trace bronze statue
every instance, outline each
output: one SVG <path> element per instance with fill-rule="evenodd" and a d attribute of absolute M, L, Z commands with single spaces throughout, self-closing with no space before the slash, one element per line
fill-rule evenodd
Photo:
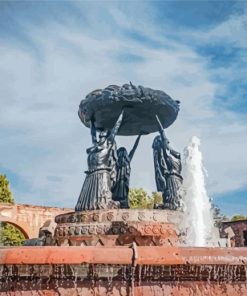
<path fill-rule="evenodd" d="M 180 190 L 182 183 L 183 179 L 181 175 L 182 166 L 181 163 L 181 158 L 180 154 L 174 150 L 169 146 L 169 142 L 165 135 L 163 127 L 157 115 L 156 118 L 159 128 L 160 135 L 155 138 L 153 144 L 154 155 L 155 175 L 156 180 L 157 190 L 163 192 L 163 197 L 164 207 L 173 210 L 175 210 L 181 206 L 181 195 Z"/>
<path fill-rule="evenodd" d="M 137 138 L 133 147 L 129 154 L 128 153 L 125 147 L 121 147 L 117 150 L 117 154 L 116 171 L 117 172 L 115 185 L 114 185 L 112 190 L 113 196 L 113 200 L 116 201 L 120 202 L 120 208 L 129 208 L 128 202 L 129 184 L 130 175 L 131 169 L 130 164 L 132 159 L 140 140 L 140 138 L 142 134 L 140 134 Z"/>
<path fill-rule="evenodd" d="M 166 180 L 165 176 L 166 176 L 168 172 L 165 160 L 165 158 L 163 150 L 163 146 L 162 141 L 160 135 L 156 136 L 153 142 L 152 148 L 153 148 L 154 168 L 155 172 L 155 176 L 157 191 L 162 193 L 165 192 L 166 188 Z"/>
<path fill-rule="evenodd" d="M 102 89 L 98 89 L 89 93 L 80 103 L 78 113 L 81 120 L 84 125 L 91 128 L 93 147 L 87 149 L 88 157 L 88 170 L 75 209 L 78 211 L 110 208 L 115 207 L 128 208 L 128 199 L 130 172 L 130 164 L 139 142 L 143 129 L 148 133 L 157 132 L 157 124 L 155 117 L 157 118 L 160 136 L 156 137 L 153 144 L 156 183 L 158 191 L 162 191 L 165 206 L 175 210 L 180 204 L 179 188 L 182 183 L 180 154 L 169 147 L 163 128 L 167 128 L 175 121 L 179 111 L 180 102 L 174 100 L 163 91 L 140 86 L 135 86 L 130 82 L 121 86 L 115 85 L 110 85 Z M 125 136 L 134 135 L 139 135 L 130 153 L 129 154 L 123 146 L 117 150 L 115 140 L 116 134 Z M 124 124 L 121 124 L 123 120 L 123 108 L 124 110 Z M 119 118 L 116 117 L 120 114 Z"/>
<path fill-rule="evenodd" d="M 123 119 L 123 110 L 114 127 L 110 130 L 104 130 L 100 131 L 99 136 L 99 140 L 97 140 L 97 131 L 94 124 L 94 118 L 91 119 L 91 133 L 92 137 L 93 147 L 87 149 L 88 157 L 88 171 L 86 171 L 86 177 L 79 197 L 75 209 L 77 211 L 88 210 L 103 209 L 112 207 L 113 203 L 112 200 L 112 192 L 111 190 L 114 185 L 115 174 L 116 152 L 116 148 L 115 137 L 118 131 Z"/>

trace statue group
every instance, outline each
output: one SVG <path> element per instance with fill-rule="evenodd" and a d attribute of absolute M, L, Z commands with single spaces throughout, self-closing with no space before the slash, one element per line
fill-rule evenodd
<path fill-rule="evenodd" d="M 138 146 L 141 136 L 150 133 L 139 128 L 145 126 L 145 122 L 141 125 L 138 122 L 138 107 L 145 111 L 145 103 L 149 109 L 149 117 L 147 121 L 151 122 L 148 127 L 150 129 L 156 129 L 160 133 L 155 138 L 153 142 L 153 148 L 155 176 L 157 191 L 162 192 L 163 200 L 163 204 L 157 207 L 175 210 L 181 206 L 180 202 L 181 198 L 180 190 L 182 182 L 180 154 L 171 148 L 168 140 L 165 135 L 164 129 L 157 111 L 157 107 L 150 111 L 150 99 L 146 102 L 145 92 L 146 88 L 133 86 L 131 83 L 122 87 L 110 86 L 103 91 L 99 90 L 93 92 L 87 96 L 85 100 L 81 103 L 79 110 L 79 117 L 86 126 L 90 120 L 90 125 L 92 140 L 92 147 L 87 149 L 88 159 L 87 157 L 88 168 L 84 182 L 75 209 L 77 211 L 102 209 L 117 208 L 129 208 L 128 200 L 129 184 L 131 169 L 130 163 Z M 124 146 L 117 149 L 115 138 L 122 128 L 122 133 L 129 133 L 129 129 L 126 125 L 131 127 L 134 132 L 138 131 L 138 136 L 131 151 L 129 153 Z M 114 124 L 112 119 L 104 115 L 105 111 L 102 111 L 102 104 L 116 112 L 111 114 L 116 116 L 117 109 L 115 105 L 120 102 L 122 103 L 120 113 Z M 96 99 L 101 100 L 100 109 L 94 106 Z M 103 120 L 109 126 L 111 121 L 112 128 L 107 128 L 101 125 Z M 159 90 L 163 96 L 163 100 L 169 98 L 169 104 L 172 99 Z M 112 93 L 113 91 L 116 99 L 112 103 Z M 139 104 L 135 102 L 138 93 Z M 148 89 L 148 94 L 152 93 L 152 89 Z M 91 102 L 85 106 L 85 101 Z M 143 122 L 146 118 L 140 117 Z M 108 91 L 108 97 L 104 94 Z M 89 107 L 93 105 L 95 110 Z"/>

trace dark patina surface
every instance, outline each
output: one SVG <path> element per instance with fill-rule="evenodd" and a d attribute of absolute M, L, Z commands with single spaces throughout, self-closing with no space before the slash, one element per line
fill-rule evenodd
<path fill-rule="evenodd" d="M 81 101 L 79 108 L 79 116 L 83 123 L 88 127 L 90 127 L 90 120 L 94 115 L 96 127 L 100 129 L 112 129 L 123 107 L 130 107 L 125 109 L 125 116 L 124 121 L 119 130 L 117 135 L 137 135 L 144 130 L 149 133 L 155 132 L 158 130 L 155 118 L 155 115 L 158 115 L 164 128 L 166 128 L 172 124 L 176 119 L 179 109 L 179 101 L 174 100 L 164 92 L 160 90 L 155 90 L 141 86 L 137 87 L 130 83 L 131 84 L 125 84 L 121 87 L 116 85 L 110 85 L 104 89 L 100 89 L 93 91 L 87 95 L 85 99 Z"/>

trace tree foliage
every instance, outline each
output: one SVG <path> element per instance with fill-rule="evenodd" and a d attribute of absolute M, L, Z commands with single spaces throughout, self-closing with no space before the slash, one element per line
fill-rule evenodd
<path fill-rule="evenodd" d="M 155 203 L 156 204 L 161 204 L 162 202 L 162 194 L 158 192 L 154 192 L 153 191 L 152 196 L 149 196 L 147 192 L 143 189 L 141 188 L 137 188 L 139 189 L 130 189 L 128 199 L 129 197 L 129 204 L 130 208 L 135 209 L 139 208 L 140 209 L 153 209 Z"/>
<path fill-rule="evenodd" d="M 153 199 L 153 203 L 156 204 L 161 204 L 163 203 L 163 199 L 162 194 L 161 192 L 152 192 L 152 194 L 151 198 Z"/>
<path fill-rule="evenodd" d="M 242 215 L 239 214 L 235 215 L 231 218 L 231 222 L 232 221 L 247 220 L 247 216 Z"/>
<path fill-rule="evenodd" d="M 13 225 L 5 222 L 2 222 L 0 225 L 0 244 L 6 246 L 17 246 L 22 245 L 22 243 L 25 239 L 25 238 L 22 232 L 17 228 Z"/>
<path fill-rule="evenodd" d="M 5 175 L 0 175 L 0 202 L 9 203 L 14 203 L 14 198 L 13 200 L 12 194 L 9 187 L 9 182 Z"/>
<path fill-rule="evenodd" d="M 229 221 L 229 219 L 226 215 L 222 214 L 220 208 L 216 205 L 213 203 L 211 203 L 212 208 L 211 208 L 213 216 L 214 221 L 214 225 L 219 228 L 223 227 L 222 226 L 222 223 L 228 221 Z"/>
<path fill-rule="evenodd" d="M 17 228 L 13 225 L 5 222 L 0 222 L 0 245 L 9 246 L 17 246 L 22 244 L 22 243 L 25 238 L 22 232 Z M 14 203 L 14 200 L 11 191 L 9 187 L 9 182 L 5 175 L 0 175 L 0 202 L 7 203 Z"/>

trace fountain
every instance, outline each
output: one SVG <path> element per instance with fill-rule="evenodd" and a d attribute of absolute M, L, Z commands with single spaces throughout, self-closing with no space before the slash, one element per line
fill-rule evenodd
<path fill-rule="evenodd" d="M 184 222 L 188 230 L 186 234 L 186 244 L 190 246 L 196 246 L 200 247 L 210 245 L 208 246 L 216 244 L 213 240 L 214 224 L 210 200 L 207 194 L 206 190 L 204 174 L 205 170 L 202 163 L 202 155 L 199 149 L 200 141 L 197 137 L 193 137 L 191 141 L 184 151 L 183 178 L 184 176 Z"/>
<path fill-rule="evenodd" d="M 79 116 L 84 125 L 90 128 L 92 137 L 92 147 L 88 149 L 88 169 L 74 212 L 59 215 L 55 218 L 56 228 L 47 226 L 40 231 L 42 237 L 36 240 L 27 241 L 24 247 L 0 248 L 0 295 L 136 295 L 227 295 L 247 295 L 247 248 L 185 247 L 184 218 L 185 212 L 194 206 L 188 206 L 184 213 L 182 199 L 183 187 L 188 185 L 185 203 L 189 203 L 192 199 L 196 204 L 195 213 L 205 207 L 205 191 L 203 191 L 203 176 L 196 166 L 190 171 L 188 161 L 186 170 L 197 178 L 191 183 L 188 174 L 184 174 L 184 185 L 181 173 L 182 168 L 180 154 L 171 147 L 163 129 L 175 122 L 179 109 L 179 102 L 175 101 L 163 92 L 140 86 L 136 87 L 132 83 L 121 86 L 111 85 L 104 89 L 91 92 L 81 103 L 79 109 Z M 130 209 L 128 203 L 129 181 L 131 170 L 130 164 L 139 143 L 140 137 L 158 131 L 159 135 L 154 138 L 153 151 L 157 190 L 162 194 L 163 202 L 155 205 L 155 209 Z M 118 148 L 114 137 L 118 135 L 138 135 L 133 149 L 129 152 L 123 147 Z M 198 216 L 196 221 L 202 228 L 198 230 L 202 234 L 196 243 L 200 245 L 205 245 L 204 217 Z M 196 148 L 195 140 L 192 145 L 192 149 Z M 195 187 L 200 183 L 200 188 Z"/>

